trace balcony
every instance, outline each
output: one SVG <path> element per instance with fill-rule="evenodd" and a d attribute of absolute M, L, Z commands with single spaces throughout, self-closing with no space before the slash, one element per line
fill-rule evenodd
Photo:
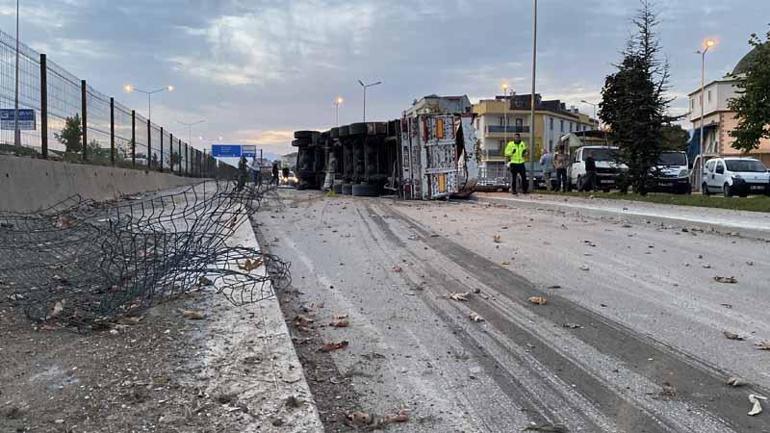
<path fill-rule="evenodd" d="M 529 133 L 529 126 L 516 126 L 512 125 L 504 126 L 490 125 L 486 127 L 486 134 L 502 134 L 507 133 L 511 134 L 518 133 Z"/>

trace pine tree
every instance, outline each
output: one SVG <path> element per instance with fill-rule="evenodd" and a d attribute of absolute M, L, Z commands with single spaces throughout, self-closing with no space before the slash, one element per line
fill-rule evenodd
<path fill-rule="evenodd" d="M 755 48 L 748 62 L 745 73 L 737 76 L 737 92 L 739 96 L 730 100 L 728 104 L 730 110 L 735 111 L 739 122 L 737 127 L 729 134 L 736 139 L 731 146 L 736 149 L 746 152 L 759 148 L 761 138 L 770 138 L 770 30 L 766 35 L 766 41 L 762 41 L 758 35 L 752 33 L 749 44 Z"/>
<path fill-rule="evenodd" d="M 663 127 L 671 124 L 674 119 L 666 114 L 671 100 L 665 96 L 669 79 L 669 68 L 667 63 L 659 59 L 661 48 L 655 29 L 659 24 L 651 2 L 647 0 L 641 0 L 641 7 L 633 21 L 638 33 L 630 38 L 623 53 L 623 61 L 617 66 L 617 72 L 608 76 L 603 89 L 599 115 L 610 128 L 611 139 L 620 147 L 616 157 L 617 161 L 629 167 L 621 186 L 623 190 L 630 186 L 637 192 L 644 195 L 648 190 L 664 144 Z"/>

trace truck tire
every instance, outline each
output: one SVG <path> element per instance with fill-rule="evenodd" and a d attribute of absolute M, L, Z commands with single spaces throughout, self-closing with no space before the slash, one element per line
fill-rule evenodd
<path fill-rule="evenodd" d="M 332 138 L 338 138 L 339 136 L 339 128 L 337 127 L 330 129 L 329 136 Z"/>
<path fill-rule="evenodd" d="M 312 141 L 305 139 L 297 139 L 292 141 L 291 145 L 295 147 L 303 147 L 308 146 L 312 144 Z"/>
<path fill-rule="evenodd" d="M 704 182 L 701 187 L 702 194 L 705 196 L 710 196 L 711 194 L 711 192 L 709 191 L 707 183 Z"/>
<path fill-rule="evenodd" d="M 367 133 L 367 124 L 365 123 L 360 122 L 358 123 L 354 123 L 349 126 L 349 131 L 351 135 L 366 135 Z"/>
<path fill-rule="evenodd" d="M 343 127 L 339 127 L 338 133 L 339 135 L 339 137 L 346 137 L 350 135 L 350 133 L 349 126 L 341 126 Z"/>
<path fill-rule="evenodd" d="M 318 133 L 315 131 L 295 131 L 294 136 L 295 139 L 299 139 L 312 140 L 314 135 Z"/>
<path fill-rule="evenodd" d="M 731 197 L 734 195 L 732 189 L 728 183 L 725 183 L 723 186 L 723 193 L 724 197 Z"/>
<path fill-rule="evenodd" d="M 341 189 L 341 193 L 344 195 L 352 195 L 352 184 L 342 184 Z"/>
<path fill-rule="evenodd" d="M 361 184 L 353 184 L 352 187 L 352 195 L 354 196 L 375 197 L 379 197 L 377 185 Z"/>

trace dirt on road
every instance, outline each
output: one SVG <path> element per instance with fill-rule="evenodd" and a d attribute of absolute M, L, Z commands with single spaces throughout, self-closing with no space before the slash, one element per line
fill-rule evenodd
<path fill-rule="evenodd" d="M 282 306 L 327 431 L 351 431 L 368 425 L 354 422 L 358 412 L 380 417 L 401 413 L 409 416 L 377 427 L 390 431 L 421 432 L 496 432 L 538 428 L 542 431 L 711 432 L 770 432 L 768 412 L 749 417 L 749 394 L 767 394 L 770 387 L 770 352 L 758 350 L 770 336 L 768 281 L 770 273 L 766 242 L 600 218 L 587 218 L 576 212 L 452 202 L 420 203 L 321 195 L 315 192 L 285 191 L 279 201 L 269 202 L 257 221 L 259 230 L 272 241 L 270 250 L 292 261 L 293 287 L 282 295 Z M 746 384 L 735 388 L 725 383 L 733 375 Z M 333 326 L 336 317 L 346 316 L 347 326 Z M 735 333 L 740 339 L 726 339 L 724 331 Z"/>

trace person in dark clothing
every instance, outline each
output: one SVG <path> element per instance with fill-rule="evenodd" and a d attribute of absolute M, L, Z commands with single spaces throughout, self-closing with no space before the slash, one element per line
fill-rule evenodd
<path fill-rule="evenodd" d="M 248 172 L 247 161 L 246 157 L 242 156 L 241 157 L 238 164 L 238 175 L 237 190 L 242 191 L 248 179 Z"/>
<path fill-rule="evenodd" d="M 583 191 L 594 191 L 596 188 L 597 177 L 596 170 L 596 163 L 592 153 L 588 152 L 584 162 L 586 171 L 585 179 L 583 181 Z"/>
<path fill-rule="evenodd" d="M 286 166 L 282 168 L 282 176 L 284 180 L 284 182 L 288 182 L 289 175 L 290 171 L 288 167 L 287 168 Z"/>
<path fill-rule="evenodd" d="M 272 166 L 272 182 L 276 185 L 280 184 L 279 183 L 279 170 L 278 163 L 274 162 Z"/>

